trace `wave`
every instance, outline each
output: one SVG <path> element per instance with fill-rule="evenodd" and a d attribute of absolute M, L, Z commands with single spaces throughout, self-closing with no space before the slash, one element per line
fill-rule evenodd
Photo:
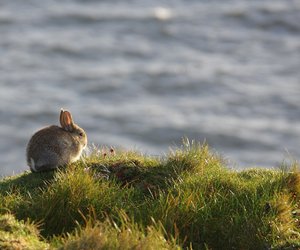
<path fill-rule="evenodd" d="M 237 7 L 230 10 L 224 11 L 223 15 L 225 19 L 231 19 L 234 21 L 239 20 L 239 22 L 246 26 L 250 26 L 264 30 L 281 30 L 296 33 L 300 31 L 300 17 L 299 13 L 300 9 L 299 6 L 294 8 L 289 7 L 288 9 L 286 5 L 271 6 L 273 5 L 263 6 L 265 5 L 259 6 L 260 5 L 250 8 L 247 6 Z"/>
<path fill-rule="evenodd" d="M 88 8 L 82 9 L 78 8 L 74 8 L 59 10 L 55 10 L 51 12 L 48 16 L 51 22 L 77 22 L 85 24 L 95 23 L 99 22 L 116 21 L 150 21 L 148 20 L 166 21 L 171 19 L 175 16 L 171 9 L 158 6 L 154 8 L 146 9 L 125 9 L 121 8 L 117 9 L 107 8 Z"/>
<path fill-rule="evenodd" d="M 8 14 L 4 13 L 1 13 L 0 11 L 0 25 L 6 25 L 13 24 L 15 22 L 15 18 L 12 16 Z"/>

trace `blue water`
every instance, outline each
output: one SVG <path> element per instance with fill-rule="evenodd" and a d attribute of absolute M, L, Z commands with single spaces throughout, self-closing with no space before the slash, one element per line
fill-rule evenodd
<path fill-rule="evenodd" d="M 170 146 L 179 145 L 183 136 L 202 142 L 206 140 L 211 147 L 226 158 L 229 166 L 236 168 L 253 167 L 271 167 L 280 165 L 282 161 L 300 160 L 300 0 L 217 0 L 213 1 L 197 0 L 173 0 L 169 1 L 147 0 L 124 1 L 42 0 L 1 0 L 0 8 L 0 175 L 8 175 L 28 169 L 25 160 L 25 148 L 30 137 L 37 129 L 50 124 L 57 124 L 60 107 L 71 110 L 75 121 L 87 131 L 90 144 L 112 146 L 138 150 L 146 154 L 161 155 L 168 152 Z"/>

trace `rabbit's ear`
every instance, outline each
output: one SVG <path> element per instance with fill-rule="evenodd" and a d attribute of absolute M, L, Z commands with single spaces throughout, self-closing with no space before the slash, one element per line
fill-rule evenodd
<path fill-rule="evenodd" d="M 74 125 L 71 113 L 67 111 L 63 111 L 62 109 L 61 113 L 61 117 L 60 120 L 62 128 L 70 132 L 72 132 L 74 127 Z"/>
<path fill-rule="evenodd" d="M 59 120 L 62 127 L 63 127 L 63 123 L 64 125 L 63 120 L 63 115 L 64 111 L 65 110 L 61 109 L 60 116 Z"/>

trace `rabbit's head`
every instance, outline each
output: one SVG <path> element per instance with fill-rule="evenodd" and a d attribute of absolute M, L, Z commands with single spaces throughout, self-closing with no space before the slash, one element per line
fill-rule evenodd
<path fill-rule="evenodd" d="M 61 108 L 60 119 L 60 123 L 62 128 L 69 133 L 82 149 L 86 147 L 87 143 L 87 137 L 85 131 L 76 124 L 73 121 L 71 113 L 62 109 Z"/>

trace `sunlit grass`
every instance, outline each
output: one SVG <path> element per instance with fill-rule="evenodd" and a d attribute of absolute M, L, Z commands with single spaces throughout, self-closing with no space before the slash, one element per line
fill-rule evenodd
<path fill-rule="evenodd" d="M 54 249 L 182 249 L 190 248 L 195 249 L 298 249 L 300 245 L 300 213 L 299 207 L 300 184 L 300 176 L 297 163 L 284 170 L 251 169 L 240 171 L 229 170 L 222 159 L 210 151 L 208 146 L 184 139 L 182 147 L 173 150 L 164 157 L 145 156 L 138 152 L 109 149 L 93 149 L 91 153 L 76 163 L 52 172 L 42 173 L 26 173 L 0 180 L 0 215 L 12 214 L 18 220 L 29 220 L 38 225 L 43 239 L 38 234 L 29 232 L 40 243 Z M 0 233 L 0 245 L 3 240 Z"/>

